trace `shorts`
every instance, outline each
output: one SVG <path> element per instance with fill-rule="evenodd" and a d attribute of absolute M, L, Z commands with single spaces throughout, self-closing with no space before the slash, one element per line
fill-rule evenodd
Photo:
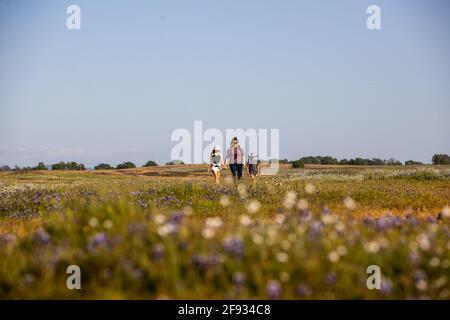
<path fill-rule="evenodd" d="M 256 164 L 249 164 L 248 167 L 250 176 L 251 175 L 256 176 L 258 173 L 258 168 Z"/>
<path fill-rule="evenodd" d="M 220 165 L 216 164 L 214 165 L 213 165 L 211 169 L 212 169 L 213 172 L 219 172 L 221 170 Z"/>

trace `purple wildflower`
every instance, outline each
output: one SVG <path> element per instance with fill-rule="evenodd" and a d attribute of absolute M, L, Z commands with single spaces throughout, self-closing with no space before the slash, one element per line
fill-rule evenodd
<path fill-rule="evenodd" d="M 49 244 L 50 242 L 50 237 L 46 231 L 44 229 L 40 228 L 34 233 L 33 238 L 36 243 L 43 245 Z"/>
<path fill-rule="evenodd" d="M 210 267 L 215 267 L 219 266 L 222 262 L 222 260 L 220 256 L 218 255 L 213 255 L 215 254 L 208 256 L 208 263 Z"/>
<path fill-rule="evenodd" d="M 6 244 L 8 244 L 16 240 L 16 236 L 13 234 L 3 234 L 5 235 L 0 235 L 0 241 Z"/>
<path fill-rule="evenodd" d="M 137 202 L 139 207 L 143 208 L 141 209 L 146 209 L 148 207 L 148 203 L 144 200 L 143 199 L 139 199 Z"/>
<path fill-rule="evenodd" d="M 310 211 L 307 209 L 301 209 L 303 210 L 299 210 L 299 214 L 298 216 L 300 221 L 305 220 L 307 220 L 310 216 Z"/>
<path fill-rule="evenodd" d="M 426 273 L 422 270 L 418 269 L 420 270 L 415 270 L 413 273 L 413 279 L 415 283 L 416 283 L 422 280 L 426 280 L 427 278 L 427 277 Z"/>
<path fill-rule="evenodd" d="M 311 239 L 315 239 L 319 237 L 320 236 L 322 232 L 323 226 L 322 222 L 318 221 L 316 221 L 312 223 L 309 230 L 309 235 Z"/>
<path fill-rule="evenodd" d="M 311 295 L 312 291 L 308 285 L 304 284 L 300 284 L 296 289 L 296 291 L 297 295 L 302 296 L 307 296 Z"/>
<path fill-rule="evenodd" d="M 195 267 L 202 271 L 206 271 L 209 267 L 208 259 L 207 256 L 198 254 L 191 256 L 191 261 Z"/>
<path fill-rule="evenodd" d="M 421 258 L 420 254 L 416 251 L 413 251 L 409 253 L 409 259 L 412 265 L 418 265 L 420 262 Z"/>
<path fill-rule="evenodd" d="M 141 269 L 137 267 L 138 268 L 136 268 L 132 271 L 132 275 L 135 279 L 139 279 L 143 277 L 144 273 Z"/>
<path fill-rule="evenodd" d="M 223 241 L 223 245 L 224 251 L 234 256 L 234 257 L 239 259 L 243 257 L 245 253 L 245 248 L 244 244 L 242 240 L 235 236 L 231 236 L 227 238 Z"/>
<path fill-rule="evenodd" d="M 233 278 L 233 282 L 237 287 L 241 287 L 245 281 L 245 274 L 241 272 L 234 272 L 232 278 Z"/>
<path fill-rule="evenodd" d="M 433 223 L 433 224 L 437 222 L 437 221 L 436 217 L 435 217 L 431 215 L 430 214 L 427 218 L 427 220 L 429 223 Z"/>
<path fill-rule="evenodd" d="M 162 244 L 155 244 L 152 249 L 152 253 L 151 255 L 153 260 L 155 261 L 159 261 L 163 259 L 164 257 L 165 252 L 164 247 Z"/>
<path fill-rule="evenodd" d="M 390 227 L 390 222 L 388 218 L 382 217 L 376 221 L 376 225 L 378 230 L 381 231 L 385 230 Z"/>
<path fill-rule="evenodd" d="M 412 226 L 416 226 L 420 223 L 418 219 L 412 215 L 410 214 L 406 216 L 406 221 L 410 223 Z"/>
<path fill-rule="evenodd" d="M 267 294 L 270 299 L 278 299 L 281 295 L 281 287 L 278 281 L 274 280 L 270 280 L 267 285 Z"/>
<path fill-rule="evenodd" d="M 100 247 L 104 247 L 106 245 L 107 239 L 105 234 L 103 233 L 96 233 L 94 236 L 89 239 L 88 244 L 88 249 L 89 251 L 93 251 Z"/>
<path fill-rule="evenodd" d="M 336 273 L 332 272 L 328 272 L 325 276 L 325 283 L 329 286 L 331 286 L 335 284 L 337 280 L 337 276 Z"/>
<path fill-rule="evenodd" d="M 129 223 L 127 227 L 128 229 L 128 233 L 131 235 L 136 235 L 141 233 L 144 232 L 145 228 L 145 227 L 142 223 L 138 223 L 134 222 L 133 223 Z"/>
<path fill-rule="evenodd" d="M 386 296 L 390 294 L 392 290 L 392 286 L 391 281 L 385 278 L 382 278 L 381 281 L 381 286 L 380 290 L 382 294 Z"/>
<path fill-rule="evenodd" d="M 180 224 L 184 216 L 184 213 L 182 211 L 178 211 L 173 213 L 168 217 L 168 222 L 176 225 Z"/>
<path fill-rule="evenodd" d="M 33 284 L 31 283 L 35 282 L 36 278 L 33 274 L 32 274 L 29 273 L 25 274 L 23 278 L 23 282 L 27 284 Z"/>
<path fill-rule="evenodd" d="M 373 224 L 373 220 L 371 218 L 365 217 L 364 216 L 363 222 L 365 226 L 372 226 Z"/>

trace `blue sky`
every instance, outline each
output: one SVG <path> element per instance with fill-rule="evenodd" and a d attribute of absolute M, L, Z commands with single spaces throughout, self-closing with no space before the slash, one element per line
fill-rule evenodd
<path fill-rule="evenodd" d="M 350 1 L 276 1 L 272 0 L 164 1 L 46 1 L 0 0 L 0 164 L 34 165 L 39 161 L 50 163 L 73 160 L 90 166 L 102 162 L 114 164 L 128 160 L 141 164 L 151 159 L 161 162 L 169 161 L 172 143 L 169 136 L 175 128 L 193 129 L 193 120 L 202 120 L 204 128 L 280 128 L 280 153 L 282 158 L 296 159 L 308 155 L 330 155 L 340 158 L 363 157 L 396 158 L 403 161 L 411 159 L 430 162 L 433 153 L 450 153 L 450 22 L 448 18 L 450 2 L 444 0 Z M 366 8 L 372 4 L 380 5 L 382 30 L 370 31 L 366 28 Z M 81 30 L 68 30 L 66 9 L 71 3 L 81 7 Z"/>

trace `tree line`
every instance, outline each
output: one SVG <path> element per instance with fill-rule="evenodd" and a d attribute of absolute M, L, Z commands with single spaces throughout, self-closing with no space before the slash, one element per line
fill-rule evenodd
<path fill-rule="evenodd" d="M 73 162 L 64 162 L 63 161 L 47 166 L 43 162 L 39 162 L 37 166 L 32 167 L 30 166 L 26 166 L 20 167 L 16 165 L 14 168 L 10 168 L 10 167 L 6 165 L 0 166 L 0 171 L 15 171 L 20 172 L 38 170 L 66 170 L 85 171 L 86 169 L 85 165 L 81 163 Z M 115 168 L 109 164 L 101 163 L 93 168 L 96 170 L 125 169 L 137 167 L 133 162 L 128 161 L 118 164 Z M 150 160 L 143 165 L 143 167 L 158 166 L 158 164 L 154 161 Z"/>
<path fill-rule="evenodd" d="M 423 165 L 423 163 L 418 161 L 410 160 L 406 161 L 403 163 L 393 158 L 388 159 L 372 158 L 370 159 L 357 157 L 353 159 L 339 159 L 329 156 L 306 156 L 308 157 L 303 157 L 297 160 L 290 161 L 286 159 L 283 159 L 278 162 L 282 163 L 286 163 L 291 164 L 295 168 L 302 168 L 306 164 L 336 165 L 364 165 L 368 166 L 373 165 L 379 166 L 386 165 Z M 450 156 L 446 154 L 435 154 L 432 158 L 432 165 L 450 165 Z"/>
<path fill-rule="evenodd" d="M 309 156 L 294 160 L 282 159 L 278 162 L 290 164 L 295 168 L 303 168 L 305 164 L 339 165 L 406 165 L 423 165 L 423 163 L 418 161 L 408 160 L 403 163 L 393 158 L 385 160 L 386 159 L 373 158 L 369 159 L 357 157 L 353 159 L 339 159 L 329 156 Z M 63 161 L 47 166 L 43 162 L 39 162 L 37 166 L 33 167 L 26 166 L 22 167 L 16 165 L 13 169 L 6 165 L 0 166 L 0 171 L 21 171 L 44 170 L 71 170 L 82 171 L 86 170 L 85 164 L 74 162 L 64 162 Z M 114 167 L 106 163 L 100 163 L 93 168 L 96 170 L 128 169 L 137 167 L 133 162 L 125 161 Z M 450 165 L 450 156 L 446 154 L 435 154 L 432 158 L 432 165 Z M 156 162 L 152 160 L 148 160 L 142 167 L 159 166 Z M 175 160 L 176 161 L 167 162 L 166 165 L 172 165 L 183 164 L 183 162 Z"/>

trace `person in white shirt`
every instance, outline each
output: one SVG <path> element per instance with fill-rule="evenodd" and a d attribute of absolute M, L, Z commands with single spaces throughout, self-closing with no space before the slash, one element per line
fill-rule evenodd
<path fill-rule="evenodd" d="M 224 165 L 223 158 L 222 158 L 220 146 L 216 145 L 213 149 L 210 156 L 210 164 L 208 168 L 210 170 L 211 170 L 215 178 L 215 180 L 218 186 L 220 184 L 221 170 Z"/>

